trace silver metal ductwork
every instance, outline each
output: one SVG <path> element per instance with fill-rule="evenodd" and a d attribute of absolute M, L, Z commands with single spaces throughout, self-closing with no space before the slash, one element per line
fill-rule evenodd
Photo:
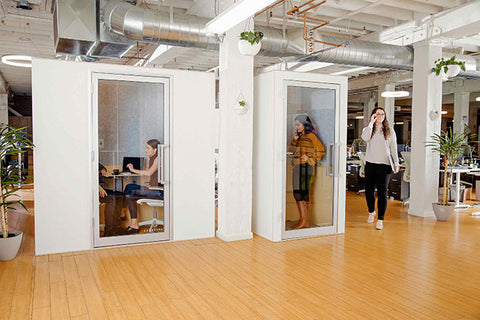
<path fill-rule="evenodd" d="M 213 34 L 208 34 L 205 30 L 205 26 L 209 19 L 188 15 L 164 12 L 162 11 L 155 11 L 139 8 L 122 1 L 111 0 L 102 8 L 103 16 L 103 20 L 111 32 L 125 37 L 129 39 L 143 42 L 158 43 L 177 46 L 193 47 L 212 50 L 218 50 L 219 43 L 217 38 Z"/>
<path fill-rule="evenodd" d="M 57 51 L 75 54 L 86 54 L 94 56 L 121 57 L 136 41 L 213 50 L 218 50 L 219 40 L 217 36 L 206 32 L 205 26 L 209 19 L 190 15 L 149 10 L 133 6 L 121 0 L 92 0 L 88 1 L 90 5 L 94 3 L 95 11 L 91 6 L 79 11 L 69 10 L 79 1 L 71 0 L 57 0 L 59 27 L 63 20 L 80 19 L 79 14 L 72 16 L 72 12 L 84 12 L 84 18 L 88 17 L 88 21 L 95 20 L 97 31 L 92 43 L 91 31 L 89 35 L 90 46 L 88 50 L 76 50 L 77 47 L 84 48 L 88 45 L 67 47 L 57 46 Z M 262 48 L 259 55 L 275 57 L 289 57 L 293 60 L 328 62 L 342 64 L 405 70 L 413 70 L 413 49 L 405 46 L 399 46 L 359 40 L 350 40 L 347 46 L 312 55 L 306 55 L 306 42 L 303 37 L 303 29 L 288 30 L 284 38 L 282 30 L 272 28 L 257 26 L 257 30 L 263 32 Z M 480 71 L 476 71 L 479 65 L 475 59 L 469 56 L 457 55 L 457 58 L 466 61 L 467 72 L 460 72 L 461 76 L 480 78 Z M 316 31 L 315 39 L 330 43 L 343 43 L 346 39 L 323 35 Z M 62 35 L 68 35 L 68 39 L 62 42 L 70 44 L 75 36 L 71 34 L 71 30 L 65 28 L 58 31 L 58 38 L 62 39 Z M 325 48 L 315 43 L 314 52 Z M 79 36 L 80 44 L 85 44 L 85 40 Z M 97 18 L 91 18 L 94 11 Z M 444 54 L 447 59 L 452 55 Z M 82 24 L 91 27 L 88 23 Z"/>
<path fill-rule="evenodd" d="M 182 14 L 170 14 L 166 12 L 149 10 L 136 7 L 120 0 L 110 0 L 102 9 L 104 22 L 113 33 L 138 41 L 216 50 L 219 46 L 219 42 L 216 36 L 206 32 L 205 26 L 209 19 Z M 302 56 L 302 60 L 311 60 L 376 67 L 412 70 L 413 61 L 413 51 L 410 47 L 395 46 L 357 40 L 352 40 L 347 47 L 327 51 L 317 55 L 305 56 L 305 49 L 306 43 L 303 37 L 303 29 L 295 30 L 289 30 L 284 38 L 282 30 L 259 26 L 255 28 L 264 34 L 260 55 L 277 57 Z M 344 39 L 324 36 L 317 32 L 315 38 L 329 43 L 344 43 Z"/>

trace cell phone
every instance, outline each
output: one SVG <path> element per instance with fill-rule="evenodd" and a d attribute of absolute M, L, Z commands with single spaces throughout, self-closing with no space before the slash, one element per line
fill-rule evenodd
<path fill-rule="evenodd" d="M 300 131 L 296 131 L 298 137 L 300 137 L 302 134 Z"/>

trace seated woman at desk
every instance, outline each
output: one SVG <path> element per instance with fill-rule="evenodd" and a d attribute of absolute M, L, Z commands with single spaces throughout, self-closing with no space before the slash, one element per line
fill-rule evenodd
<path fill-rule="evenodd" d="M 163 199 L 163 190 L 153 190 L 146 187 L 135 184 L 128 184 L 125 188 L 125 193 L 128 210 L 129 210 L 131 219 L 130 224 L 125 231 L 126 234 L 132 234 L 139 233 L 139 226 L 137 220 L 137 200 L 141 198 Z M 157 187 L 162 185 L 158 181 L 158 172 L 157 149 L 160 142 L 156 139 L 152 139 L 147 142 L 145 152 L 149 158 L 149 167 L 145 170 L 134 169 L 133 164 L 128 164 L 127 167 L 132 173 L 149 177 L 149 187 Z"/>

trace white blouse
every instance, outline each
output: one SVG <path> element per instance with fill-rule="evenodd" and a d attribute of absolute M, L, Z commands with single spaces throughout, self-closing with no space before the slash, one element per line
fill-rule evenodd
<path fill-rule="evenodd" d="M 395 166 L 399 166 L 399 163 L 397 150 L 396 135 L 394 131 L 390 127 L 390 134 L 387 138 L 387 140 L 385 140 L 383 133 L 380 125 L 376 130 L 374 135 L 372 137 L 373 125 L 374 124 L 370 124 L 363 129 L 361 136 L 363 140 L 367 142 L 366 161 L 371 163 L 391 165 L 388 158 L 387 145 L 390 149 L 390 152 L 392 156 Z"/>

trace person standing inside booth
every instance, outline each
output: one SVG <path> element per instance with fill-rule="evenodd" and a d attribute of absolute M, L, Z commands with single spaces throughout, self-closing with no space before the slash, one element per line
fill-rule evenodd
<path fill-rule="evenodd" d="M 314 181 L 315 167 L 322 158 L 325 152 L 324 147 L 317 137 L 313 124 L 309 116 L 305 114 L 298 114 L 295 119 L 295 129 L 294 136 L 290 144 L 290 148 L 293 152 L 293 192 L 299 214 L 299 220 L 297 224 L 293 226 L 293 229 L 298 229 L 310 227 L 308 216 L 308 209 L 310 201 L 310 191 Z"/>

